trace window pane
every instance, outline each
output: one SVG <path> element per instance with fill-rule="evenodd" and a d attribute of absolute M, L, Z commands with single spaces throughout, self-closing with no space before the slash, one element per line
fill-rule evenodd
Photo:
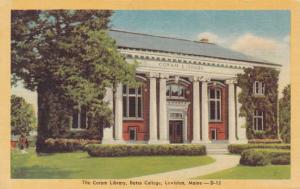
<path fill-rule="evenodd" d="M 255 86 L 256 88 L 256 94 L 259 94 L 259 83 L 257 81 Z"/>
<path fill-rule="evenodd" d="M 130 140 L 135 140 L 136 138 L 136 130 L 133 128 L 131 128 L 130 131 Z"/>
<path fill-rule="evenodd" d="M 129 117 L 136 117 L 135 113 L 136 111 L 136 106 L 135 97 L 129 97 Z"/>
<path fill-rule="evenodd" d="M 210 101 L 210 118 L 211 120 L 215 120 L 216 119 L 215 112 L 215 101 Z"/>
<path fill-rule="evenodd" d="M 125 97 L 127 96 L 123 97 L 123 117 L 127 117 L 127 97 Z"/>
<path fill-rule="evenodd" d="M 129 94 L 135 94 L 136 89 L 134 88 L 129 88 Z"/>
<path fill-rule="evenodd" d="M 220 90 L 216 90 L 217 95 L 216 98 L 219 99 L 221 98 L 220 92 L 221 94 Z"/>
<path fill-rule="evenodd" d="M 260 118 L 258 118 L 258 124 L 257 128 L 258 130 L 262 130 L 262 119 Z"/>
<path fill-rule="evenodd" d="M 181 130 L 182 128 L 180 124 L 178 124 L 177 127 L 177 136 L 180 136 L 182 132 Z"/>
<path fill-rule="evenodd" d="M 183 87 L 178 87 L 178 96 L 181 97 L 183 96 Z"/>
<path fill-rule="evenodd" d="M 86 129 L 86 109 L 85 108 L 81 108 L 81 112 L 80 117 L 81 115 L 80 123 L 81 121 L 80 128 L 84 129 L 85 127 Z"/>
<path fill-rule="evenodd" d="M 141 87 L 140 87 L 137 89 L 138 91 L 139 96 L 141 93 Z"/>
<path fill-rule="evenodd" d="M 166 96 L 170 96 L 170 85 L 168 85 L 166 91 Z"/>
<path fill-rule="evenodd" d="M 72 128 L 76 129 L 77 127 L 78 129 L 78 112 L 77 111 L 73 113 L 73 119 L 72 124 Z"/>
<path fill-rule="evenodd" d="M 221 105 L 220 101 L 217 101 L 216 104 L 217 105 L 216 109 L 217 107 L 216 112 L 217 110 L 216 114 L 217 112 L 216 119 L 219 120 L 220 120 L 221 116 L 220 117 L 221 111 Z"/>
<path fill-rule="evenodd" d="M 215 98 L 215 90 L 214 89 L 210 89 L 210 98 L 213 99 Z"/>
<path fill-rule="evenodd" d="M 142 98 L 140 97 L 138 97 L 138 117 L 141 118 L 142 116 Z"/>
<path fill-rule="evenodd" d="M 178 86 L 176 85 L 172 85 L 171 88 L 171 96 L 178 96 Z"/>

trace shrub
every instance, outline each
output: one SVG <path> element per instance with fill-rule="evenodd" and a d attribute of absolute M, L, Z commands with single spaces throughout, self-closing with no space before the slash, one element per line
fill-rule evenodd
<path fill-rule="evenodd" d="M 126 156 L 141 156 L 164 155 L 206 155 L 206 150 L 205 146 L 201 145 L 175 145 L 165 144 L 161 145 L 139 144 L 128 145 L 126 144 L 117 145 L 117 144 L 113 145 L 95 144 L 91 144 L 86 146 L 86 150 L 90 156 L 97 157 L 103 157 Z"/>
<path fill-rule="evenodd" d="M 269 164 L 278 164 L 282 165 L 286 164 L 290 164 L 290 151 L 288 150 L 265 149 L 264 149 L 250 149 L 242 152 L 240 160 L 240 164 L 244 165 L 257 166 L 263 166 Z"/>
<path fill-rule="evenodd" d="M 290 144 L 266 144 L 258 143 L 254 143 L 252 144 L 234 144 L 228 145 L 228 151 L 231 153 L 237 154 L 241 154 L 244 150 L 255 148 L 259 148 L 259 149 L 263 148 L 270 149 L 268 148 L 275 149 L 290 149 Z"/>
<path fill-rule="evenodd" d="M 280 139 L 251 139 L 253 140 L 248 140 L 248 143 L 253 144 L 278 144 L 282 143 L 282 140 Z"/>
<path fill-rule="evenodd" d="M 87 144 L 93 144 L 100 143 L 100 141 L 94 140 L 76 139 L 66 139 L 60 138 L 52 139 L 54 138 L 49 138 L 45 140 L 43 148 L 43 152 L 49 153 L 58 152 L 69 152 L 81 150 L 85 150 L 84 149 Z"/>

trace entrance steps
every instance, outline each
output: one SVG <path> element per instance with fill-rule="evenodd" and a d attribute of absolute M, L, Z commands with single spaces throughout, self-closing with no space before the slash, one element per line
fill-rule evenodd
<path fill-rule="evenodd" d="M 211 144 L 206 144 L 206 150 L 207 154 L 225 154 L 229 153 L 227 146 L 228 148 L 228 144 L 226 143 L 209 143 Z"/>

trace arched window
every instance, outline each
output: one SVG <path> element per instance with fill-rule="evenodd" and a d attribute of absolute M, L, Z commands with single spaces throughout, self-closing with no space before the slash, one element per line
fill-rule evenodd
<path fill-rule="evenodd" d="M 131 118 L 135 119 L 142 118 L 142 109 L 143 111 L 142 104 L 142 89 L 141 87 L 135 88 L 131 88 L 126 85 L 124 85 L 123 88 L 123 117 L 126 118 Z"/>
<path fill-rule="evenodd" d="M 178 99 L 183 98 L 181 99 L 185 98 L 185 96 L 186 88 L 180 85 L 176 84 L 169 84 L 168 86 L 167 84 L 166 96 L 169 98 L 180 98 Z"/>
<path fill-rule="evenodd" d="M 211 88 L 209 91 L 209 117 L 210 121 L 221 121 L 221 90 L 216 88 Z"/>

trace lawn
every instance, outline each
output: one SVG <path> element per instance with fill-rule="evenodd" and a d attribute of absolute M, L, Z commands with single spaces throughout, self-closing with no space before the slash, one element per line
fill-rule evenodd
<path fill-rule="evenodd" d="M 196 178 L 198 179 L 289 179 L 290 177 L 290 165 L 279 165 L 259 166 L 260 167 L 244 166 L 240 165 L 238 166 L 233 168 L 218 172 L 203 176 L 199 177 Z"/>
<path fill-rule="evenodd" d="M 214 162 L 213 158 L 206 156 L 153 156 L 131 157 L 113 157 L 103 158 L 91 157 L 85 152 L 61 153 L 57 153 L 49 155 L 45 155 L 39 156 L 35 153 L 32 147 L 27 154 L 22 154 L 17 150 L 12 150 L 11 157 L 11 178 L 82 178 L 99 178 L 103 179 L 114 178 L 128 178 L 163 172 L 204 165 Z"/>

